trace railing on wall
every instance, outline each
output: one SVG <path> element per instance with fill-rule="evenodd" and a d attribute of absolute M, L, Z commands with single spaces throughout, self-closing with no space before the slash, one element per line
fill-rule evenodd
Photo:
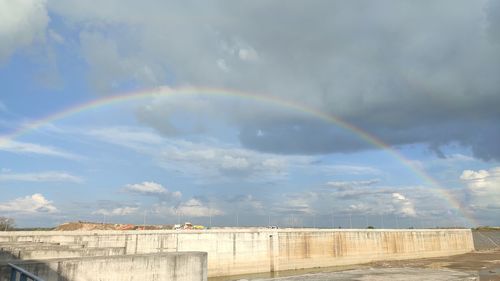
<path fill-rule="evenodd" d="M 29 272 L 28 272 L 22 268 L 17 266 L 10 263 L 7 264 L 11 267 L 11 270 L 10 281 L 45 281 L 41 278 L 40 278 Z"/>

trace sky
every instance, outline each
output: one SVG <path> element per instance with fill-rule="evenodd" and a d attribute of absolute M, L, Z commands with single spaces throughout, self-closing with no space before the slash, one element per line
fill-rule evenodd
<path fill-rule="evenodd" d="M 52 226 L 69 221 L 170 224 L 185 221 L 214 226 L 275 225 L 301 227 L 418 227 L 500 225 L 500 1 L 479 0 L 284 1 L 256 1 L 0 0 L 0 216 L 15 218 L 17 226 Z"/>

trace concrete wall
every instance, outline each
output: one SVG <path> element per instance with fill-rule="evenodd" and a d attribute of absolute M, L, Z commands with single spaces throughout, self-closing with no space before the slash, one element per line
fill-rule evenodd
<path fill-rule="evenodd" d="M 184 252 L 182 253 L 164 253 L 133 255 L 125 255 L 105 257 L 72 258 L 64 259 L 51 259 L 40 261 L 21 261 L 14 263 L 17 265 L 47 281 L 114 281 L 118 280 L 123 281 L 131 281 L 135 280 L 148 281 L 207 281 L 207 254 L 202 252 Z M 9 268 L 5 265 L 0 265 L 0 281 L 7 281 Z"/>
<path fill-rule="evenodd" d="M 104 256 L 125 255 L 125 247 L 107 247 L 91 248 L 76 244 L 72 245 L 61 245 L 54 243 L 21 242 L 0 242 L 0 262 L 15 259 L 29 260 L 34 259 L 64 258 L 75 257 Z"/>
<path fill-rule="evenodd" d="M 473 233 L 474 245 L 476 250 L 479 251 L 497 250 L 500 249 L 500 230 L 474 230 Z"/>
<path fill-rule="evenodd" d="M 405 259 L 444 256 L 465 253 L 474 250 L 471 230 L 339 230 L 283 229 L 275 230 L 253 229 L 235 230 L 173 231 L 106 231 L 84 232 L 22 232 L 0 233 L 0 242 L 18 242 L 23 241 L 53 243 L 72 245 L 77 244 L 86 247 L 124 247 L 126 254 L 131 254 L 186 251 L 199 251 L 208 252 L 208 276 L 220 276 L 294 269 L 362 263 L 378 260 Z"/>

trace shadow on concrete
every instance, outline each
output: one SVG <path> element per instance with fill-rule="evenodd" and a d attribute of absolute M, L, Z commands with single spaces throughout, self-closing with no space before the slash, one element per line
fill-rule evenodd
<path fill-rule="evenodd" d="M 41 260 L 22 260 L 18 258 L 18 256 L 9 251 L 5 250 L 0 244 L 0 281 L 10 281 L 11 268 L 7 263 L 12 263 L 41 278 L 46 281 L 70 281 L 70 280 L 62 276 L 55 270 L 51 268 Z"/>

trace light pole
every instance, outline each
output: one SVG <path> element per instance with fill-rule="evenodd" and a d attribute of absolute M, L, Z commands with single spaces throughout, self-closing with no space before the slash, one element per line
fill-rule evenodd
<path fill-rule="evenodd" d="M 332 216 L 331 214 L 332 222 L 332 228 L 335 228 L 335 222 L 334 213 L 332 210 Z"/>
<path fill-rule="evenodd" d="M 212 228 L 212 215 L 211 210 L 210 208 L 209 215 L 209 227 Z"/>

